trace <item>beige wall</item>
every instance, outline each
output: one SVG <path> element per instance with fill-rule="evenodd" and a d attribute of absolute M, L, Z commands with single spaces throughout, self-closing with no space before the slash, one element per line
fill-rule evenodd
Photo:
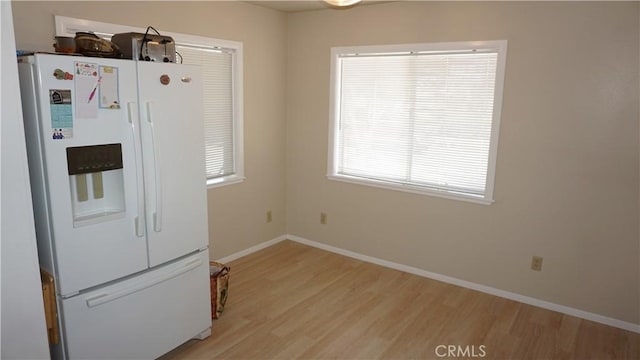
<path fill-rule="evenodd" d="M 285 89 L 286 15 L 266 8 L 235 2 L 77 2 L 13 2 L 17 49 L 24 49 L 52 51 L 52 40 L 55 32 L 54 15 L 59 15 L 140 27 L 153 26 L 160 30 L 190 34 L 243 42 L 244 56 L 244 84 L 245 174 L 247 179 L 244 183 L 208 190 L 211 258 L 219 258 L 282 235 L 285 230 L 285 157 Z M 267 224 L 264 217 L 268 209 L 273 210 L 273 222 Z"/>
<path fill-rule="evenodd" d="M 288 17 L 287 126 L 287 232 L 322 243 L 430 271 L 634 323 L 640 323 L 638 206 L 639 160 L 639 32 L 638 3 L 474 2 L 405 2 L 356 7 L 345 11 L 328 10 L 293 14 Z M 508 39 L 508 55 L 496 175 L 495 204 L 488 206 L 331 181 L 326 178 L 329 107 L 330 51 L 331 46 Z M 542 273 L 529 270 L 532 254 L 545 257 Z M 328 212 L 328 225 L 319 225 L 319 211 Z"/>

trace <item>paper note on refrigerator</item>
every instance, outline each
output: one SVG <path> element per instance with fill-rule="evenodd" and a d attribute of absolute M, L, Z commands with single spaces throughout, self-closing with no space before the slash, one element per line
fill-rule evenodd
<path fill-rule="evenodd" d="M 109 66 L 99 66 L 99 74 L 100 84 L 99 89 L 100 93 L 99 98 L 99 107 L 106 109 L 120 109 L 118 86 L 118 68 Z"/>
<path fill-rule="evenodd" d="M 99 86 L 98 65 L 94 63 L 76 62 L 75 65 L 75 75 L 74 79 L 75 83 L 75 101 L 76 119 L 90 119 L 97 118 L 98 114 L 98 99 L 96 95 Z"/>

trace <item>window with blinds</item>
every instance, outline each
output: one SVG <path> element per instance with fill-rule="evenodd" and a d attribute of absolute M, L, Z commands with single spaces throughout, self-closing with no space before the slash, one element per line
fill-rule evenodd
<path fill-rule="evenodd" d="M 176 51 L 181 55 L 184 64 L 190 64 L 201 65 L 203 75 L 204 101 L 204 115 L 206 172 L 208 180 L 226 177 L 235 174 L 234 133 L 233 63 L 234 51 L 230 49 L 215 49 L 176 44 Z"/>
<path fill-rule="evenodd" d="M 333 114 L 329 166 L 329 178 L 415 192 L 424 193 L 488 203 L 493 202 L 493 185 L 506 50 L 506 40 L 480 43 L 450 43 L 338 48 L 332 49 L 332 108 Z"/>

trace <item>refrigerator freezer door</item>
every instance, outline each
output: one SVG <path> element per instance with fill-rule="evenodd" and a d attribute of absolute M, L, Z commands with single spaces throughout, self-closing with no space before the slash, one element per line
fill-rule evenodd
<path fill-rule="evenodd" d="M 67 299 L 62 301 L 67 349 L 66 355 L 71 359 L 152 359 L 160 356 L 211 327 L 208 258 L 206 250 L 178 261 L 121 282 Z"/>
<path fill-rule="evenodd" d="M 202 85 L 199 67 L 194 66 L 138 62 L 138 78 L 140 93 L 142 148 L 146 185 L 147 228 L 150 266 L 154 266 L 208 246 L 205 161 L 204 154 Z"/>
<path fill-rule="evenodd" d="M 133 61 L 39 54 L 33 58 L 35 65 L 21 67 L 24 82 L 31 81 L 31 90 L 23 90 L 26 106 L 39 109 L 34 116 L 26 119 L 27 137 L 31 175 L 38 212 L 38 241 L 47 243 L 55 257 L 58 292 L 65 296 L 148 268 L 146 237 L 136 235 L 136 220 L 145 215 L 137 200 L 140 190 L 138 174 L 142 173 L 137 109 L 136 70 Z M 100 108 L 98 102 L 108 88 L 110 97 L 119 101 L 120 107 Z M 110 153 L 87 151 L 95 145 L 103 145 Z M 68 161 L 70 155 L 80 161 L 72 172 Z M 88 164 L 106 171 L 93 170 L 71 175 L 75 170 L 86 171 Z M 91 69 L 85 76 L 77 72 L 78 65 Z M 117 169 L 107 170 L 108 165 L 115 165 L 121 152 L 122 162 L 116 165 Z M 100 76 L 92 76 L 93 71 L 100 73 L 105 72 L 105 77 L 99 85 Z M 54 75 L 62 72 L 74 75 L 61 77 Z M 135 111 L 128 111 L 132 105 Z"/>

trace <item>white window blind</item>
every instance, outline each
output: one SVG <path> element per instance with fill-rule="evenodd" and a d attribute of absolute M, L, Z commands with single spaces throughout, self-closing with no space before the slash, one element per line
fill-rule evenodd
<path fill-rule="evenodd" d="M 207 65 L 202 67 L 204 95 L 204 104 L 205 152 L 207 180 L 231 175 L 235 173 L 234 160 L 234 135 L 233 92 L 233 50 L 221 49 L 217 50 L 185 45 L 176 45 L 176 51 L 182 56 L 184 64 Z"/>
<path fill-rule="evenodd" d="M 430 192 L 492 201 L 492 183 L 497 138 L 496 101 L 498 73 L 499 53 L 497 49 L 464 49 L 448 50 L 397 52 L 336 52 L 334 68 L 334 147 L 330 162 L 330 175 L 411 191 Z"/>

